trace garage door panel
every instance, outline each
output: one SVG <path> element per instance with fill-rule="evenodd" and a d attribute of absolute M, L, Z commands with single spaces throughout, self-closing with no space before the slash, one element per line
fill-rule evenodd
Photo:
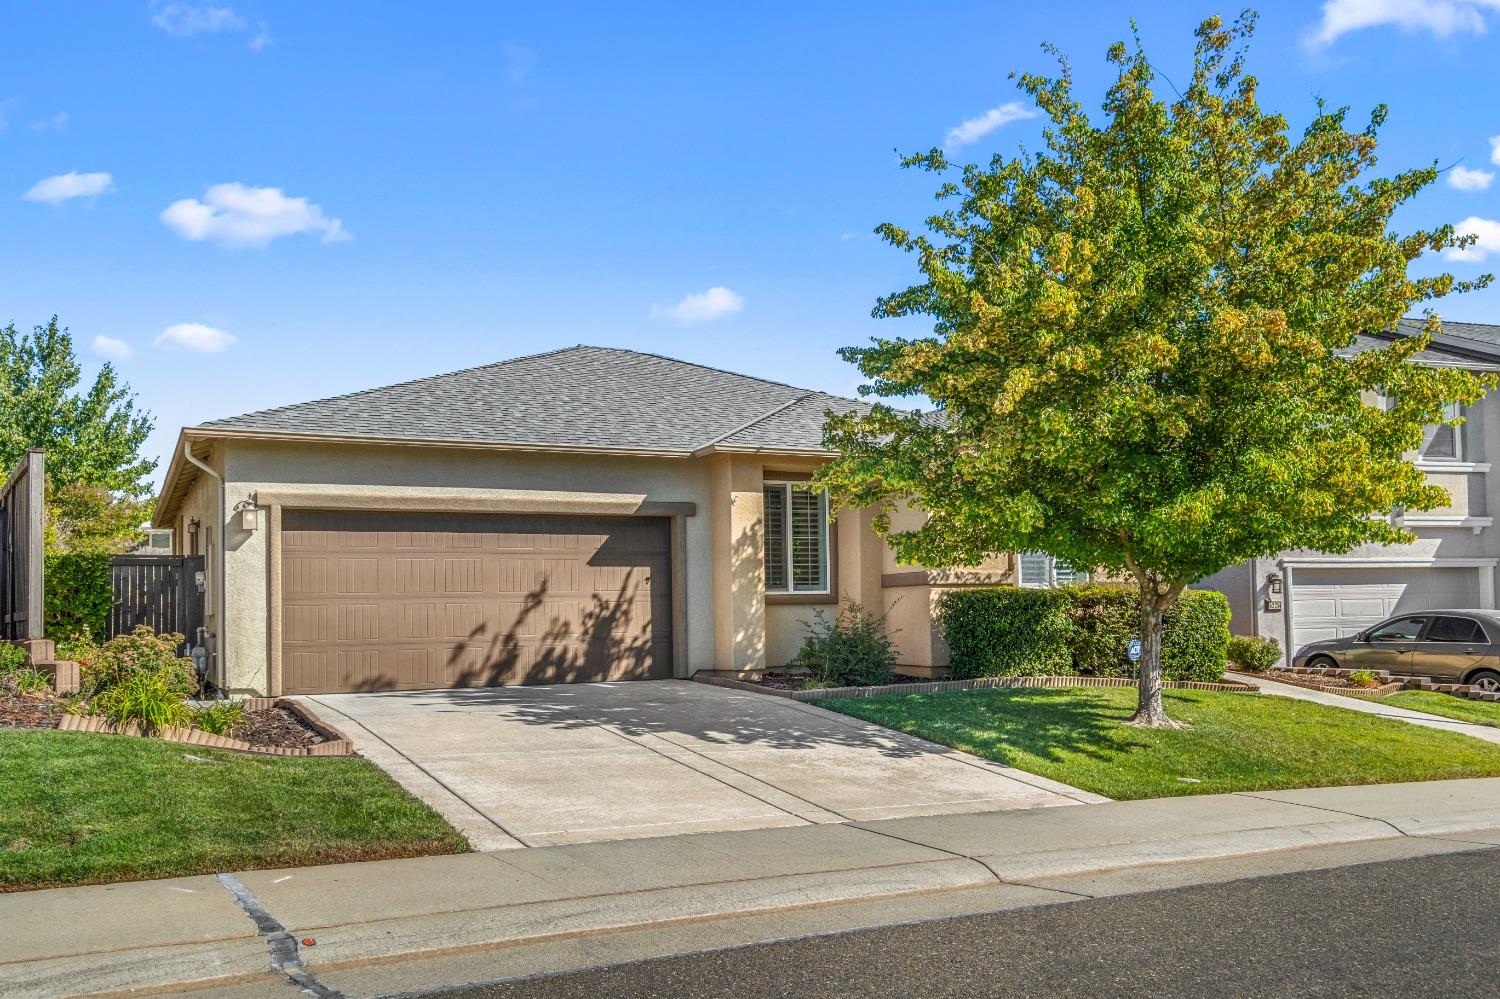
<path fill-rule="evenodd" d="M 671 675 L 669 521 L 650 518 L 417 514 L 287 511 L 283 515 L 283 688 L 287 693 L 648 678 Z"/>
<path fill-rule="evenodd" d="M 1397 614 L 1418 612 L 1432 609 L 1476 606 L 1479 602 L 1477 572 L 1470 568 L 1423 567 L 1406 569 L 1300 568 L 1294 571 L 1291 599 L 1295 646 L 1335 638 L 1345 638 Z"/>

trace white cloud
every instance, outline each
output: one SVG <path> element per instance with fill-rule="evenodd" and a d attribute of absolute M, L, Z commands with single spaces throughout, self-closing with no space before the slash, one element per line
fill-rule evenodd
<path fill-rule="evenodd" d="M 55 114 L 39 121 L 32 122 L 29 126 L 32 130 L 39 131 L 53 130 L 60 131 L 65 130 L 70 120 L 70 115 L 65 111 L 60 111 Z"/>
<path fill-rule="evenodd" d="M 153 23 L 162 30 L 175 37 L 188 37 L 199 34 L 243 30 L 247 23 L 230 8 L 179 2 L 172 2 L 161 7 L 152 18 Z"/>
<path fill-rule="evenodd" d="M 307 232 L 321 233 L 322 242 L 337 242 L 351 239 L 339 219 L 327 216 L 321 207 L 302 197 L 287 197 L 280 188 L 252 187 L 236 182 L 212 185 L 201 200 L 190 198 L 176 201 L 163 210 L 160 217 L 167 226 L 184 238 L 193 241 L 209 240 L 236 247 L 261 247 L 279 237 Z"/>
<path fill-rule="evenodd" d="M 273 41 L 267 22 L 258 22 L 256 34 L 248 41 L 248 47 L 251 51 L 259 52 L 270 46 Z"/>
<path fill-rule="evenodd" d="M 49 177 L 37 182 L 21 197 L 25 200 L 57 205 L 71 199 L 96 197 L 113 189 L 112 176 L 106 172 L 85 173 L 71 172 Z"/>
<path fill-rule="evenodd" d="M 1013 121 L 1036 117 L 1037 111 L 1017 101 L 1012 101 L 989 110 L 980 115 L 968 119 L 949 131 L 944 144 L 951 149 L 972 143 L 1003 126 Z"/>
<path fill-rule="evenodd" d="M 1322 19 L 1305 37 L 1311 47 L 1326 47 L 1346 33 L 1377 26 L 1394 25 L 1407 32 L 1425 30 L 1442 39 L 1459 32 L 1482 34 L 1486 29 L 1485 12 L 1500 10 L 1500 0 L 1325 0 L 1322 7 Z"/>
<path fill-rule="evenodd" d="M 702 292 L 689 294 L 676 304 L 665 307 L 654 306 L 651 311 L 653 316 L 663 316 L 685 323 L 713 320 L 741 312 L 746 302 L 741 295 L 724 286 L 714 286 Z"/>
<path fill-rule="evenodd" d="M 1494 172 L 1477 169 L 1470 169 L 1456 164 L 1448 173 L 1448 184 L 1455 189 L 1468 192 L 1483 191 L 1488 189 L 1495 176 Z"/>
<path fill-rule="evenodd" d="M 1490 137 L 1491 153 L 1491 164 L 1500 165 L 1500 135 Z"/>
<path fill-rule="evenodd" d="M 1493 254 L 1500 254 L 1500 221 L 1471 216 L 1454 225 L 1456 235 L 1461 236 L 1472 234 L 1477 237 L 1476 243 L 1461 249 L 1451 249 L 1444 251 L 1444 255 L 1453 261 L 1478 262 L 1485 260 Z"/>
<path fill-rule="evenodd" d="M 90 347 L 94 353 L 110 360 L 122 361 L 131 358 L 134 354 L 134 350 L 126 341 L 106 336 L 95 336 Z"/>
<path fill-rule="evenodd" d="M 201 353 L 220 353 L 236 342 L 236 337 L 226 331 L 198 323 L 183 323 L 169 326 L 152 341 L 159 348 L 171 351 L 187 351 Z"/>

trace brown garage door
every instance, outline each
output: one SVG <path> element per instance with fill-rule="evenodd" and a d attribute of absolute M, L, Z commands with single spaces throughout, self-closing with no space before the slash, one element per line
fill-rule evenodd
<path fill-rule="evenodd" d="M 283 688 L 286 693 L 404 689 L 655 678 L 671 676 L 671 591 L 668 520 L 661 518 L 438 514 L 287 510 L 282 522 Z"/>

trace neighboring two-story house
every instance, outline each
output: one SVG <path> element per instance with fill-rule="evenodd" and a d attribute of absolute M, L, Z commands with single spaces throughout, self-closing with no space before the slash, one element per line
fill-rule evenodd
<path fill-rule="evenodd" d="M 1232 604 L 1234 633 L 1274 638 L 1287 652 L 1313 641 L 1351 635 L 1395 613 L 1432 608 L 1494 608 L 1496 568 L 1500 560 L 1500 535 L 1493 525 L 1493 512 L 1500 507 L 1500 478 L 1491 473 L 1491 460 L 1500 449 L 1500 398 L 1492 394 L 1467 410 L 1460 427 L 1432 426 L 1414 460 L 1433 482 L 1447 489 L 1452 501 L 1443 509 L 1405 514 L 1403 525 L 1417 536 L 1412 544 L 1401 546 L 1368 545 L 1340 555 L 1294 550 L 1227 569 L 1198 583 L 1199 587 L 1221 590 Z M 1444 322 L 1443 332 L 1412 363 L 1464 368 L 1478 372 L 1500 372 L 1500 325 Z M 1405 320 L 1394 333 L 1359 338 L 1351 351 L 1375 349 L 1395 338 L 1420 333 L 1421 321 Z"/>

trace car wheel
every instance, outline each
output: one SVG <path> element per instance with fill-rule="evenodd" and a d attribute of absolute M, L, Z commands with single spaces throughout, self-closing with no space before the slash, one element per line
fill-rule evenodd
<path fill-rule="evenodd" d="M 1308 660 L 1307 667 L 1314 669 L 1335 669 L 1339 668 L 1338 664 L 1332 657 L 1325 655 L 1317 655 Z"/>
<path fill-rule="evenodd" d="M 1488 693 L 1500 693 L 1500 673 L 1489 670 L 1480 670 L 1470 676 L 1467 682 L 1475 689 Z"/>

